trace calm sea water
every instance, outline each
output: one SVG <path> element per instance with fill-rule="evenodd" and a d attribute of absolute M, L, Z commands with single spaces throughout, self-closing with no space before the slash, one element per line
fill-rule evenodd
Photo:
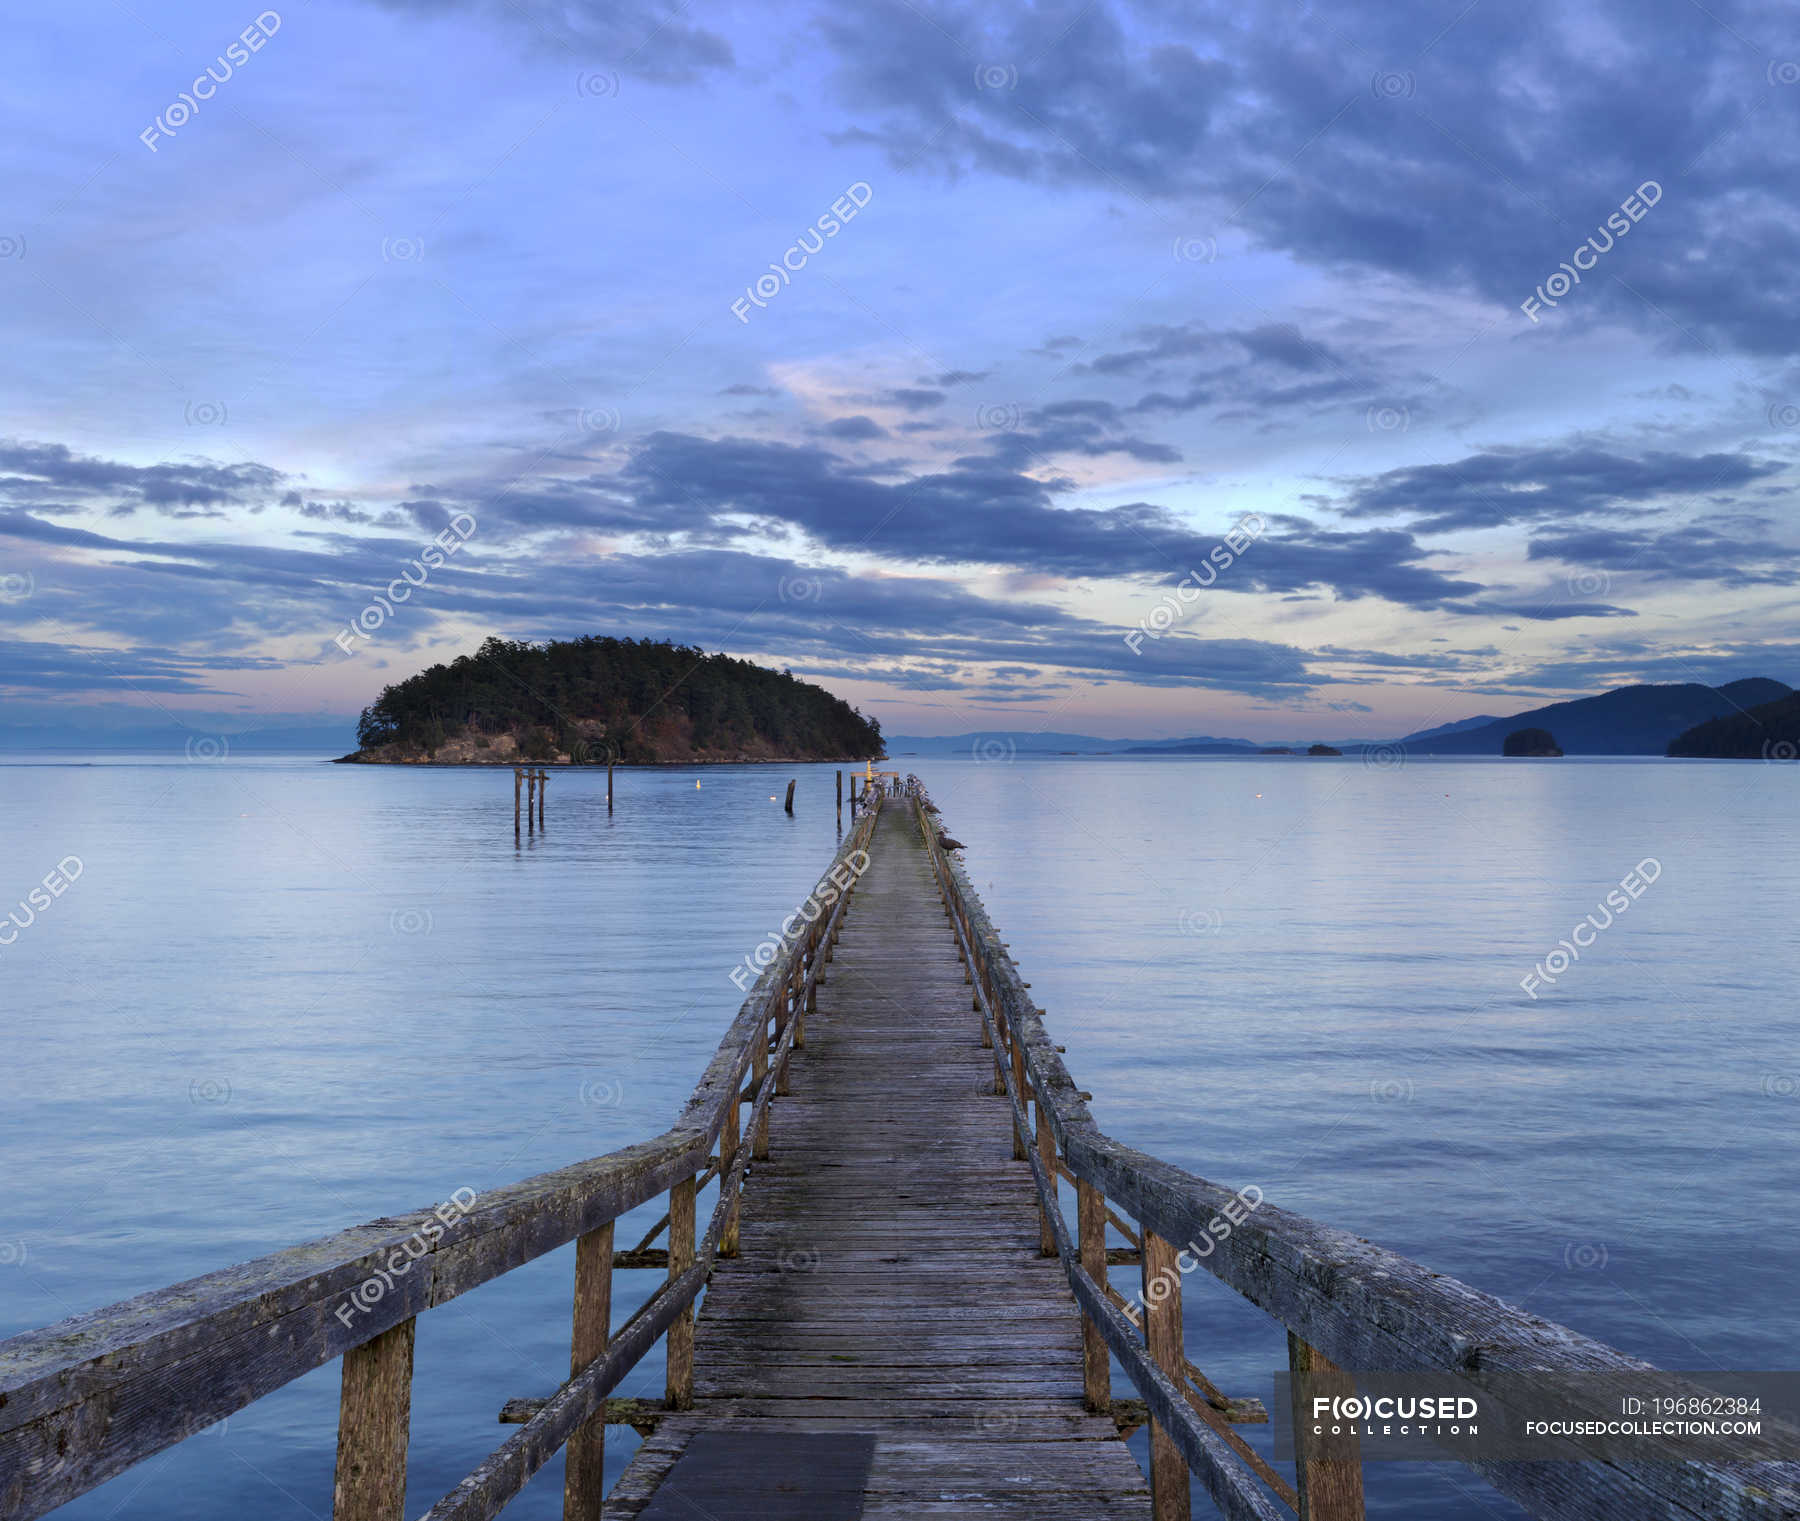
<path fill-rule="evenodd" d="M 1780 849 L 1800 813 L 1793 767 L 1587 760 L 1550 763 L 1019 759 L 1009 762 L 899 758 L 926 779 L 1105 1127 L 1122 1140 L 1392 1248 L 1672 1368 L 1794 1367 L 1800 1226 L 1792 1163 L 1800 1133 L 1800 925 Z M 701 768 L 618 773 L 618 811 L 607 817 L 604 773 L 554 774 L 545 833 L 515 847 L 505 772 L 332 767 L 311 757 L 203 762 L 157 757 L 1 761 L 0 914 L 69 856 L 81 874 L 0 957 L 9 1102 L 0 1113 L 0 1335 L 11 1334 L 366 1219 L 518 1179 L 658 1132 L 671 1120 L 738 1005 L 728 972 L 802 896 L 835 846 L 831 767 Z M 426 1508 L 504 1438 L 494 1416 L 508 1397 L 549 1392 L 566 1373 L 572 1253 L 565 1248 L 420 1320 L 408 1513 Z M 67 1507 L 70 1517 L 292 1518 L 329 1515 L 337 1391 L 335 1365 L 307 1377 Z M 1189 1353 L 1227 1392 L 1264 1397 L 1286 1351 L 1270 1322 L 1204 1273 L 1186 1289 Z M 1370 1465 L 1371 1514 L 1408 1520 L 1518 1514 L 1453 1465 Z M 1657 879 L 1534 1001 L 1519 984 L 1644 861 Z M 559 1462 L 513 1508 L 527 1518 L 560 1513 Z M 650 1275 L 621 1275 L 617 1314 L 636 1308 Z M 644 1366 L 622 1392 L 659 1392 L 660 1368 Z M 771 800 L 798 774 L 796 816 Z M 614 1431 L 609 1451 L 621 1467 L 634 1438 Z"/>

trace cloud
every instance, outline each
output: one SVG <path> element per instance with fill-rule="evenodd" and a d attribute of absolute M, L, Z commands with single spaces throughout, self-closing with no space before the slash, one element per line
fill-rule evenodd
<path fill-rule="evenodd" d="M 386 8 L 404 13 L 439 15 L 456 3 L 517 27 L 527 39 L 575 59 L 586 58 L 657 84 L 691 85 L 735 65 L 731 43 L 718 33 L 684 19 L 684 5 L 667 0 L 455 0 L 377 0 Z"/>
<path fill-rule="evenodd" d="M 167 516 L 222 516 L 226 506 L 264 507 L 286 475 L 270 467 L 254 463 L 226 464 L 200 459 L 142 467 L 76 454 L 66 446 L 7 439 L 0 444 L 0 501 L 48 512 L 64 512 L 94 506 L 125 516 L 147 506 Z"/>
<path fill-rule="evenodd" d="M 895 388 L 883 393 L 883 399 L 906 410 L 916 412 L 929 410 L 942 404 L 945 399 L 945 392 L 940 389 L 912 388 Z"/>
<path fill-rule="evenodd" d="M 1698 683 L 1714 687 L 1747 677 L 1764 676 L 1791 683 L 1800 678 L 1800 644 L 1791 641 L 1724 643 L 1700 646 L 1679 640 L 1674 649 L 1639 640 L 1584 643 L 1580 653 L 1536 665 L 1507 677 L 1504 687 L 1555 692 L 1600 691 L 1631 683 Z"/>
<path fill-rule="evenodd" d="M 727 514 L 791 524 L 827 548 L 868 552 L 918 563 L 1003 565 L 1073 577 L 1149 576 L 1172 583 L 1203 564 L 1220 539 L 1189 529 L 1166 508 L 1143 501 L 1110 508 L 1058 508 L 1051 485 L 978 457 L 951 469 L 898 482 L 880 479 L 822 449 L 742 439 L 711 440 L 659 431 L 634 448 L 618 479 L 636 515 L 649 519 L 664 508 L 682 514 L 698 501 L 711 504 L 718 532 L 731 533 Z M 1329 530 L 1301 523 L 1257 540 L 1217 582 L 1218 590 L 1331 593 L 1345 599 L 1375 596 L 1416 607 L 1443 607 L 1482 591 L 1479 583 L 1449 577 L 1425 564 L 1432 554 L 1401 529 Z"/>
<path fill-rule="evenodd" d="M 157 649 L 121 649 L 86 645 L 0 639 L 0 691 L 19 693 L 92 693 L 127 699 L 133 692 L 192 695 L 228 695 L 228 689 L 213 684 L 212 672 L 275 669 L 273 662 L 237 657 L 203 658 Z"/>
<path fill-rule="evenodd" d="M 1663 202 L 1606 254 L 1605 270 L 1578 293 L 1586 309 L 1638 324 L 1678 345 L 1709 339 L 1757 353 L 1788 354 L 1800 343 L 1800 292 L 1765 272 L 1800 265 L 1800 225 L 1790 195 L 1800 171 L 1800 92 L 1771 72 L 1782 59 L 1767 11 L 1743 0 L 1705 6 L 1597 0 L 1575 12 L 1542 0 L 1505 7 L 1369 0 L 1296 21 L 1286 12 L 1206 0 L 1193 5 L 1022 0 L 970 10 L 927 0 L 874 0 L 830 14 L 822 29 L 837 54 L 837 94 L 854 121 L 834 141 L 879 148 L 901 173 L 984 176 L 1194 208 L 1263 246 L 1327 268 L 1359 267 L 1425 284 L 1471 288 L 1504 307 L 1526 331 L 1518 306 L 1649 177 L 1664 184 Z"/>
<path fill-rule="evenodd" d="M 1753 541 L 1718 532 L 1703 521 L 1667 531 L 1592 529 L 1537 537 L 1531 541 L 1528 553 L 1532 560 L 1549 558 L 1588 569 L 1641 575 L 1652 580 L 1715 581 L 1735 589 L 1761 585 L 1793 586 L 1800 578 L 1800 550 L 1760 538 Z"/>
<path fill-rule="evenodd" d="M 986 461 L 1016 470 L 1043 464 L 1058 454 L 1074 454 L 1091 458 L 1120 453 L 1147 464 L 1176 464 L 1183 458 L 1177 448 L 1122 431 L 1122 416 L 1114 403 L 1093 399 L 1073 399 L 1030 408 L 983 409 L 995 412 L 997 425 L 990 426 L 983 436 Z"/>
<path fill-rule="evenodd" d="M 888 430 L 865 415 L 855 415 L 835 419 L 822 425 L 820 431 L 829 437 L 853 442 L 889 437 Z"/>
<path fill-rule="evenodd" d="M 1356 485 L 1339 509 L 1348 517 L 1400 516 L 1419 532 L 1434 533 L 1546 521 L 1565 521 L 1583 515 L 1641 515 L 1648 503 L 1745 487 L 1783 471 L 1785 465 L 1739 453 L 1680 454 L 1653 451 L 1632 458 L 1593 447 L 1526 448 L 1491 449 L 1449 464 L 1405 466 Z"/>

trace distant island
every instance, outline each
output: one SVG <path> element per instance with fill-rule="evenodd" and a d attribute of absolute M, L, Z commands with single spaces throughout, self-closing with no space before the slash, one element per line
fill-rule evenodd
<path fill-rule="evenodd" d="M 1715 688 L 1698 683 L 1633 685 L 1595 696 L 1552 704 L 1452 732 L 1434 731 L 1407 736 L 1401 741 L 1409 752 L 1442 755 L 1503 755 L 1507 736 L 1521 729 L 1541 729 L 1553 735 L 1566 755 L 1665 755 L 1672 740 L 1695 725 L 1786 696 L 1792 690 L 1785 683 L 1767 678 L 1747 678 Z"/>
<path fill-rule="evenodd" d="M 1104 738 L 1058 731 L 994 730 L 939 736 L 894 736 L 886 740 L 893 755 L 972 756 L 978 760 L 1044 755 L 1121 755 L 1135 758 L 1309 756 L 1315 744 L 1389 768 L 1409 757 L 1504 757 L 1509 736 L 1531 729 L 1551 738 L 1541 752 L 1581 756 L 1724 755 L 1789 759 L 1800 749 L 1800 712 L 1782 702 L 1795 691 L 1786 682 L 1755 676 L 1713 687 L 1699 683 L 1626 685 L 1598 695 L 1547 704 L 1506 716 L 1476 715 L 1387 739 L 1325 737 L 1319 740 L 1255 738 L 1206 734 L 1170 739 Z M 1747 710 L 1753 719 L 1738 723 Z"/>
<path fill-rule="evenodd" d="M 357 751 L 340 759 L 354 763 L 544 764 L 863 760 L 884 754 L 879 724 L 821 687 L 750 662 L 668 642 L 590 636 L 541 644 L 490 637 L 475 655 L 460 657 L 387 687 L 360 717 Z"/>
<path fill-rule="evenodd" d="M 1667 752 L 1671 757 L 1751 759 L 1791 761 L 1800 756 L 1800 693 L 1792 693 L 1741 712 L 1715 718 L 1687 730 L 1671 741 Z"/>
<path fill-rule="evenodd" d="M 1507 735 L 1503 744 L 1502 756 L 1525 758 L 1551 758 L 1562 757 L 1564 753 L 1548 730 L 1535 727 L 1527 727 L 1515 731 Z"/>

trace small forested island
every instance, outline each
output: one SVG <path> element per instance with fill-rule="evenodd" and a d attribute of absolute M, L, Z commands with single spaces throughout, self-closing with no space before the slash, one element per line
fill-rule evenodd
<path fill-rule="evenodd" d="M 357 751 L 340 759 L 355 763 L 518 764 L 642 764 L 749 761 L 863 760 L 885 753 L 878 723 L 816 684 L 739 659 L 668 642 L 590 636 L 540 644 L 490 637 L 478 651 L 388 686 L 360 717 Z"/>
<path fill-rule="evenodd" d="M 1800 755 L 1800 693 L 1792 693 L 1741 712 L 1719 717 L 1687 729 L 1671 742 L 1666 753 L 1671 757 L 1751 759 L 1791 761 Z"/>
<path fill-rule="evenodd" d="M 1344 752 L 1340 749 L 1323 743 L 1315 743 L 1309 747 L 1306 753 L 1310 756 L 1321 757 L 1341 756 Z"/>
<path fill-rule="evenodd" d="M 1548 730 L 1537 727 L 1525 727 L 1509 733 L 1503 743 L 1502 754 L 1506 757 L 1522 757 L 1555 758 L 1562 757 L 1564 753 Z"/>

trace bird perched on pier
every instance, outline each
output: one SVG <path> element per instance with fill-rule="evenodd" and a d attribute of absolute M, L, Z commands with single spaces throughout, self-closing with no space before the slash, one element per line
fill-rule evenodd
<path fill-rule="evenodd" d="M 944 832 L 940 831 L 937 838 L 941 849 L 952 851 L 964 849 L 964 845 Z"/>

